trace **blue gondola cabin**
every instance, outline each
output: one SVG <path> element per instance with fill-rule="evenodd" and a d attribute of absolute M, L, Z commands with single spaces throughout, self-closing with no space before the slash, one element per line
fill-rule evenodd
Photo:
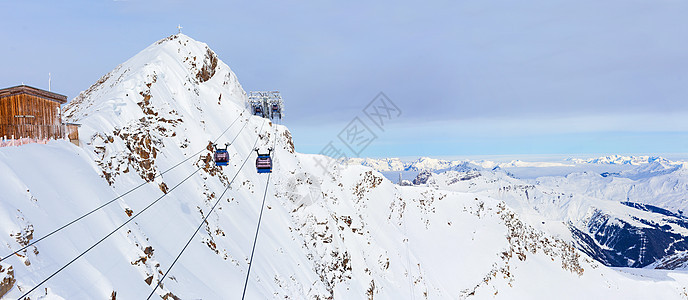
<path fill-rule="evenodd" d="M 229 161 L 229 154 L 227 150 L 227 149 L 229 145 L 227 144 L 225 145 L 227 146 L 223 149 L 215 147 L 214 159 L 216 166 L 227 166 Z"/>
<path fill-rule="evenodd" d="M 271 148 L 267 154 L 262 154 L 256 149 L 258 156 L 256 160 L 256 164 L 257 172 L 260 173 L 271 173 L 272 171 L 272 161 L 270 153 L 271 153 L 272 149 Z"/>

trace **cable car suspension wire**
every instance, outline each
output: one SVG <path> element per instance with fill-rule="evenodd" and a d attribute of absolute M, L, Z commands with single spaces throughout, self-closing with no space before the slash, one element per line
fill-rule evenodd
<path fill-rule="evenodd" d="M 244 286 L 242 294 L 242 300 L 244 300 L 248 282 L 249 280 L 251 268 L 258 236 L 262 218 L 263 210 L 264 210 L 266 197 L 272 171 L 268 175 L 267 179 L 263 198 L 256 231 L 254 238 L 253 244 L 246 277 Z M 274 140 L 273 145 L 273 149 L 275 149 L 277 138 L 276 134 L 277 130 L 277 126 L 275 124 L 275 130 L 273 136 Z"/>
<path fill-rule="evenodd" d="M 154 201 L 137 213 L 131 217 L 125 222 L 109 233 L 104 237 L 84 251 L 69 262 L 53 273 L 48 277 L 39 283 L 34 287 L 20 297 L 20 299 L 23 299 L 40 286 L 56 275 L 77 260 L 101 243 L 120 229 L 140 215 L 151 207 L 166 196 L 170 194 L 171 192 L 190 178 L 199 171 L 203 167 L 199 167 L 192 173 L 183 180 L 170 189 L 167 193 L 163 195 Z"/>
<path fill-rule="evenodd" d="M 81 216 L 54 230 L 43 237 L 39 238 L 17 250 L 1 258 L 0 261 L 1 262 L 30 247 L 38 243 L 56 233 L 64 229 L 88 216 L 97 211 L 120 199 L 154 180 L 191 159 L 206 150 L 204 147 L 203 149 L 191 155 L 179 163 L 155 176 L 151 181 L 145 181 L 139 185 L 127 191 L 121 195 L 105 203 Z M 220 135 L 213 143 L 216 143 L 240 118 L 243 114 L 243 111 Z M 248 122 L 247 121 L 237 135 L 239 135 Z"/>
<path fill-rule="evenodd" d="M 73 263 L 94 248 L 118 231 L 120 229 L 140 215 L 173 191 L 182 184 L 204 167 L 200 166 L 192 173 L 170 189 L 169 191 L 154 201 L 137 213 L 132 216 L 126 221 L 122 224 L 109 233 L 104 237 L 77 256 L 65 265 L 53 273 L 48 277 L 36 285 L 23 295 L 18 298 L 21 299 L 25 299 L 32 292 Z M 242 130 L 247 126 L 243 126 L 241 130 Z M 241 135 L 241 131 L 237 135 Z M 237 137 L 234 138 L 235 141 Z"/>
<path fill-rule="evenodd" d="M 236 172 L 234 176 L 225 189 L 211 208 L 187 242 L 165 273 L 163 275 L 149 295 L 147 299 L 151 299 L 157 289 L 157 288 L 161 286 L 163 281 L 189 245 L 199 231 L 203 224 L 205 224 L 207 219 L 212 213 L 215 208 L 221 200 L 248 160 L 251 156 L 251 152 L 249 152 L 240 167 Z M 256 139 L 252 148 L 255 148 L 260 137 L 260 133 L 265 123 L 265 120 L 259 130 Z"/>

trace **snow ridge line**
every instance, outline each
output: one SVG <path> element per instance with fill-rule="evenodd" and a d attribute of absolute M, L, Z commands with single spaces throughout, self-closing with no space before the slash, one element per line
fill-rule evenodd
<path fill-rule="evenodd" d="M 95 212 L 109 205 L 115 201 L 124 197 L 125 196 L 147 184 L 152 182 L 163 175 L 179 166 L 204 151 L 207 148 L 204 148 L 199 151 L 191 155 L 182 161 L 180 162 L 156 176 L 150 181 L 146 181 L 128 191 L 81 216 L 54 230 L 41 238 L 37 239 L 12 253 L 0 258 L 0 262 L 1 262 L 9 258 L 35 244 L 66 228 L 90 215 Z M 214 144 L 237 122 L 244 112 L 242 112 L 218 137 L 213 143 Z M 238 137 L 248 123 L 247 121 L 235 137 L 232 142 Z"/>
<path fill-rule="evenodd" d="M 241 166 L 236 172 L 234 176 L 227 186 L 223 192 L 218 198 L 217 200 L 203 219 L 193 234 L 182 249 L 168 269 L 163 275 L 149 295 L 147 299 L 150 299 L 154 294 L 157 288 L 161 286 L 163 281 L 168 274 L 184 252 L 187 248 L 202 226 L 206 221 L 220 201 L 240 172 L 243 168 L 246 163 L 251 156 L 251 153 L 249 153 L 244 160 Z M 253 147 L 255 148 L 260 137 L 258 133 Z M 263 124 L 258 132 L 261 132 L 265 122 L 264 120 Z"/>

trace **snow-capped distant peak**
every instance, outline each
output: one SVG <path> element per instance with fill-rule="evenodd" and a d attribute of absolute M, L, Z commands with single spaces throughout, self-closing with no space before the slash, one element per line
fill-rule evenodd
<path fill-rule="evenodd" d="M 563 225 L 547 215 L 587 204 L 574 201 L 575 188 L 583 186 L 581 197 L 592 198 L 590 180 L 604 184 L 609 180 L 598 175 L 578 176 L 569 189 L 561 178 L 543 178 L 553 189 L 541 189 L 534 183 L 507 176 L 503 171 L 474 170 L 495 163 L 422 159 L 406 164 L 397 159 L 360 161 L 385 168 L 449 170 L 440 174 L 424 171 L 412 184 L 425 186 L 399 187 L 368 167 L 334 165 L 329 173 L 322 172 L 321 156 L 295 153 L 288 129 L 244 112 L 245 94 L 232 72 L 207 45 L 180 34 L 159 40 L 113 70 L 71 102 L 65 113 L 70 121 L 81 123 L 81 148 L 64 141 L 0 149 L 0 247 L 6 255 L 110 199 L 118 200 L 59 234 L 0 262 L 0 296 L 15 299 L 33 287 L 32 299 L 139 299 L 152 292 L 162 299 L 235 299 L 245 287 L 247 298 L 331 299 L 478 298 L 547 298 L 557 294 L 579 299 L 594 293 L 601 298 L 678 298 L 685 293 L 686 279 L 679 276 L 650 284 L 648 279 L 637 280 L 591 261 L 589 257 L 565 240 L 538 229 L 559 228 Z M 257 173 L 250 162 L 256 150 L 272 144 L 274 169 L 271 175 Z M 217 166 L 212 159 L 214 140 L 219 144 L 232 143 L 226 147 L 230 157 L 227 166 Z M 40 287 L 35 285 L 73 256 L 81 259 Z M 627 206 L 644 214 L 659 210 L 649 205 Z M 685 186 L 678 183 L 661 187 L 669 191 Z M 632 199 L 647 194 L 641 189 L 635 189 Z M 538 214 L 521 209 L 533 205 Z M 104 236 L 103 245 L 91 244 Z M 260 238 L 253 232 L 260 225 Z M 94 251 L 77 256 L 83 249 Z"/>
<path fill-rule="evenodd" d="M 575 163 L 580 164 L 615 164 L 634 165 L 638 165 L 650 163 L 655 162 L 661 162 L 667 164 L 672 164 L 674 163 L 662 157 L 652 156 L 624 156 L 615 154 L 601 157 L 585 159 L 569 158 L 568 160 Z"/>

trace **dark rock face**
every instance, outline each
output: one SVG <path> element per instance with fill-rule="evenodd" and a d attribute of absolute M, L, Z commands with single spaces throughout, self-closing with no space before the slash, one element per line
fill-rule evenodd
<path fill-rule="evenodd" d="M 416 185 L 420 185 L 428 183 L 429 179 L 432 177 L 432 173 L 428 171 L 421 171 L 413 181 L 413 184 Z"/>
<path fill-rule="evenodd" d="M 576 240 L 577 247 L 585 253 L 608 266 L 617 267 L 643 267 L 676 253 L 688 250 L 688 236 L 673 232 L 670 224 L 675 224 L 688 229 L 688 222 L 686 218 L 655 206 L 625 202 L 621 204 L 641 210 L 657 214 L 658 218 L 651 220 L 639 218 L 634 216 L 633 219 L 647 226 L 639 227 L 598 210 L 586 221 L 586 228 L 579 228 L 569 225 L 570 230 Z M 666 264 L 670 266 L 675 264 Z"/>
<path fill-rule="evenodd" d="M 688 265 L 688 252 L 678 252 L 672 255 L 666 257 L 652 264 L 653 269 L 665 269 L 669 270 L 680 269 L 685 269 Z"/>

